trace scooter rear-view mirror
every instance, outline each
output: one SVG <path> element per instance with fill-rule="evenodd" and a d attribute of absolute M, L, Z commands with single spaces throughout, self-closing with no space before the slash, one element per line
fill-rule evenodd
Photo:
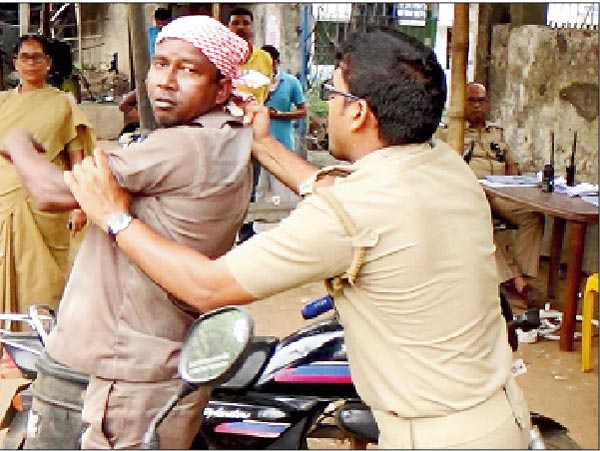
<path fill-rule="evenodd" d="M 202 314 L 191 326 L 182 346 L 178 368 L 181 378 L 190 384 L 196 385 L 207 384 L 218 384 L 231 376 L 241 362 L 250 342 L 253 332 L 253 321 L 247 310 L 241 307 L 233 306 L 228 306 Z"/>

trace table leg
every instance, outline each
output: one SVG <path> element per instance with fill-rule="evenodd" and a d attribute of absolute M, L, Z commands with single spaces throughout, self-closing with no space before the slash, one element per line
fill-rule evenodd
<path fill-rule="evenodd" d="M 567 285 L 563 300 L 563 312 L 560 337 L 560 351 L 573 351 L 573 337 L 575 329 L 575 318 L 577 310 L 577 296 L 581 282 L 581 274 L 585 236 L 587 223 L 571 221 L 570 223 L 568 241 L 569 248 L 567 266 Z"/>
<path fill-rule="evenodd" d="M 547 284 L 547 297 L 554 300 L 556 292 L 556 288 L 558 280 L 561 256 L 562 252 L 562 247 L 566 221 L 564 218 L 554 217 L 553 222 L 551 241 L 550 259 Z"/>

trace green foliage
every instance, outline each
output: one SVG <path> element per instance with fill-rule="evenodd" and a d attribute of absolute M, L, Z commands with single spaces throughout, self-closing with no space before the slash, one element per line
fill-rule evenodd
<path fill-rule="evenodd" d="M 319 95 L 319 86 L 314 86 L 307 91 L 308 105 L 309 117 L 326 117 L 328 112 L 327 102 L 320 100 Z"/>

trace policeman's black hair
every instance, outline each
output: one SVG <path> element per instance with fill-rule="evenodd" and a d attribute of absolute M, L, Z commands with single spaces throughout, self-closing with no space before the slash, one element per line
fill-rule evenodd
<path fill-rule="evenodd" d="M 379 136 L 387 145 L 400 145 L 425 142 L 430 140 L 439 124 L 447 93 L 445 75 L 433 51 L 416 39 L 396 30 L 381 28 L 362 32 L 355 32 L 349 35 L 347 40 L 341 45 L 336 56 L 341 71 L 350 93 L 367 101 L 378 122 Z"/>
<path fill-rule="evenodd" d="M 253 13 L 249 10 L 245 8 L 241 7 L 237 7 L 230 11 L 228 15 L 227 22 L 228 24 L 230 21 L 232 16 L 236 15 L 249 16 L 252 22 L 253 22 Z"/>
<path fill-rule="evenodd" d="M 277 48 L 271 45 L 263 45 L 262 50 L 266 51 L 271 57 L 273 61 L 278 60 L 276 61 L 280 61 L 280 53 L 277 49 Z"/>
<path fill-rule="evenodd" d="M 41 35 L 31 34 L 27 34 L 20 37 L 17 41 L 14 47 L 13 54 L 16 59 L 20 50 L 24 42 L 32 40 L 37 42 L 41 45 L 43 53 L 47 56 L 50 56 L 50 44 L 47 38 Z"/>

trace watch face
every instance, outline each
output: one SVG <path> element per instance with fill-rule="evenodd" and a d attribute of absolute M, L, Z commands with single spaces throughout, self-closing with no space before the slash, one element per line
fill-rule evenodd
<path fill-rule="evenodd" d="M 123 212 L 119 212 L 110 216 L 107 222 L 107 227 L 109 235 L 114 238 L 117 233 L 123 230 L 128 226 L 132 219 L 131 215 Z"/>

